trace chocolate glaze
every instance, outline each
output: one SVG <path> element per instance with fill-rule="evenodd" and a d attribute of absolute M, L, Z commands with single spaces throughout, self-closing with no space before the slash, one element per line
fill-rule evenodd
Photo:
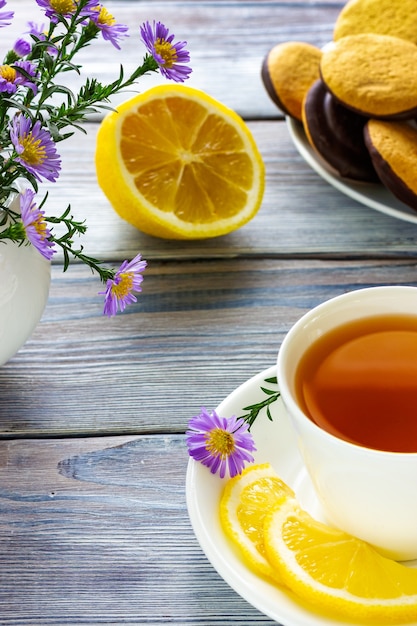
<path fill-rule="evenodd" d="M 263 61 L 261 69 L 261 77 L 265 88 L 268 94 L 271 99 L 284 114 L 293 117 L 284 105 L 277 94 L 271 79 L 268 64 L 268 56 L 266 56 Z"/>
<path fill-rule="evenodd" d="M 304 123 L 311 142 L 322 158 L 342 177 L 365 182 L 377 182 L 379 179 L 364 141 L 363 130 L 368 118 L 358 115 L 345 107 L 335 100 L 321 79 L 318 79 L 311 87 L 305 99 L 304 106 Z"/>
<path fill-rule="evenodd" d="M 373 144 L 367 125 L 364 128 L 364 139 L 375 168 L 381 181 L 392 193 L 396 197 L 401 201 L 413 209 L 417 211 L 417 196 L 399 176 L 394 172 L 389 164 L 382 156 Z"/>

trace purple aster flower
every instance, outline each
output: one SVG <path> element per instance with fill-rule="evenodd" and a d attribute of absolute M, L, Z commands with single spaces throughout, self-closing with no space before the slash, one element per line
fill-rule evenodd
<path fill-rule="evenodd" d="M 51 18 L 55 18 L 59 15 L 66 17 L 70 17 L 76 12 L 77 5 L 75 0 L 63 0 L 60 2 L 56 2 L 53 0 L 36 0 L 37 3 L 43 10 L 44 8 L 46 17 Z"/>
<path fill-rule="evenodd" d="M 14 12 L 12 11 L 3 11 L 5 12 L 0 12 L 0 28 L 6 26 L 10 25 L 11 21 L 12 20 L 14 16 Z M 0 9 L 5 7 L 6 3 L 6 0 L 0 0 Z"/>
<path fill-rule="evenodd" d="M 256 450 L 252 436 L 249 430 L 249 425 L 244 419 L 233 416 L 229 418 L 218 416 L 214 410 L 211 415 L 203 406 L 200 414 L 190 419 L 188 426 L 189 430 L 186 431 L 186 440 L 190 456 L 209 468 L 214 475 L 219 470 L 220 477 L 224 478 L 227 468 L 231 477 L 241 473 L 246 462 L 254 462 L 251 452 Z"/>
<path fill-rule="evenodd" d="M 22 38 L 18 38 L 13 46 L 13 50 L 18 57 L 23 57 L 29 54 L 31 50 L 31 44 Z"/>
<path fill-rule="evenodd" d="M 27 169 L 36 179 L 40 181 L 44 178 L 54 183 L 58 177 L 61 166 L 60 158 L 56 151 L 56 147 L 48 131 L 43 128 L 39 120 L 32 126 L 31 120 L 19 114 L 15 116 L 10 124 L 10 137 L 14 147 L 18 155 L 17 161 Z"/>
<path fill-rule="evenodd" d="M 45 16 L 51 19 L 51 21 L 56 21 L 58 16 L 69 18 L 76 13 L 79 4 L 79 0 L 36 0 L 37 4 L 43 9 L 45 10 Z M 89 16 L 95 5 L 97 5 L 97 0 L 88 0 L 85 5 L 81 10 L 79 14 L 81 16 Z"/>
<path fill-rule="evenodd" d="M 121 24 L 117 24 L 115 19 L 111 13 L 106 8 L 99 4 L 98 3 L 94 10 L 90 13 L 90 18 L 101 32 L 104 39 L 110 41 L 116 49 L 120 49 L 118 42 L 119 39 L 127 36 L 128 26 Z"/>
<path fill-rule="evenodd" d="M 50 239 L 51 233 L 47 226 L 44 216 L 44 212 L 38 208 L 34 201 L 34 191 L 27 189 L 20 194 L 20 206 L 22 222 L 24 227 L 27 238 L 30 242 L 46 259 L 50 260 L 55 253 L 54 244 Z"/>
<path fill-rule="evenodd" d="M 31 21 L 28 22 L 29 30 L 25 32 L 28 33 L 34 36 L 39 39 L 44 40 L 46 39 L 45 26 L 43 23 L 41 24 Z"/>
<path fill-rule="evenodd" d="M 133 291 L 142 292 L 141 285 L 143 278 L 142 273 L 145 269 L 147 264 L 145 260 L 141 260 L 141 256 L 139 253 L 131 262 L 124 261 L 112 279 L 107 280 L 105 292 L 99 292 L 99 295 L 105 295 L 105 301 L 103 313 L 109 316 L 114 316 L 117 312 L 119 308 L 122 313 L 127 305 L 137 301 L 137 298 L 134 296 Z"/>
<path fill-rule="evenodd" d="M 173 80 L 177 82 L 184 82 L 189 76 L 192 71 L 191 68 L 181 64 L 189 63 L 190 59 L 189 51 L 185 50 L 186 42 L 181 42 L 173 43 L 174 35 L 169 35 L 169 31 L 161 22 L 153 23 L 153 28 L 148 20 L 140 27 L 141 37 L 146 47 L 159 66 L 161 73 L 165 78 Z"/>
<path fill-rule="evenodd" d="M 27 74 L 33 78 L 36 78 L 36 67 L 29 61 L 17 61 L 12 65 L 5 64 L 0 66 L 0 92 L 5 92 L 10 94 L 16 92 L 19 86 L 24 86 L 30 88 L 35 95 L 37 92 L 37 85 L 28 79 Z M 25 74 L 19 72 L 17 68 L 21 67 L 24 70 Z"/>

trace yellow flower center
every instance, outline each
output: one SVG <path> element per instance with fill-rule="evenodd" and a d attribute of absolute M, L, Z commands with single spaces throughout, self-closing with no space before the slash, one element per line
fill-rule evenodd
<path fill-rule="evenodd" d="M 43 241 L 47 238 L 47 226 L 45 221 L 42 216 L 43 215 L 38 215 L 38 216 L 32 223 L 32 224 L 39 235 Z"/>
<path fill-rule="evenodd" d="M 16 77 L 16 70 L 9 65 L 1 65 L 0 68 L 0 76 L 3 78 L 8 82 L 12 83 L 15 81 Z"/>
<path fill-rule="evenodd" d="M 35 140 L 32 135 L 32 133 L 29 133 L 21 139 L 21 146 L 23 147 L 23 151 L 20 156 L 26 162 L 31 165 L 42 164 L 46 157 L 46 152 L 45 148 L 41 143 L 40 139 Z"/>
<path fill-rule="evenodd" d="M 235 442 L 234 438 L 232 434 L 220 428 L 214 428 L 206 435 L 207 441 L 206 449 L 212 454 L 217 456 L 219 455 L 223 458 L 225 458 L 233 452 L 235 448 Z"/>
<path fill-rule="evenodd" d="M 101 24 L 111 26 L 115 24 L 115 19 L 113 15 L 104 7 L 98 7 L 95 9 L 99 11 L 99 13 L 98 22 Z"/>
<path fill-rule="evenodd" d="M 111 289 L 113 295 L 119 299 L 121 299 L 128 295 L 132 289 L 133 286 L 134 274 L 133 272 L 127 272 L 119 275 L 119 279 L 120 279 L 118 283 L 113 285 Z"/>
<path fill-rule="evenodd" d="M 73 0 L 50 0 L 50 7 L 57 13 L 62 15 L 70 13 L 74 13 L 76 9 L 76 2 Z"/>
<path fill-rule="evenodd" d="M 175 48 L 168 42 L 164 39 L 158 38 L 154 44 L 155 51 L 159 56 L 163 58 L 165 67 L 170 68 L 172 67 L 177 59 L 177 53 Z"/>

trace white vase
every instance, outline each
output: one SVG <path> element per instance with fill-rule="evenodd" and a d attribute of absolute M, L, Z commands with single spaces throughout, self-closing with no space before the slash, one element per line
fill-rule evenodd
<path fill-rule="evenodd" d="M 5 363 L 22 347 L 32 334 L 43 314 L 48 298 L 51 275 L 51 264 L 31 245 L 20 244 L 7 240 L 0 240 L 0 366 Z M 17 195 L 10 203 L 16 212 L 20 209 Z"/>

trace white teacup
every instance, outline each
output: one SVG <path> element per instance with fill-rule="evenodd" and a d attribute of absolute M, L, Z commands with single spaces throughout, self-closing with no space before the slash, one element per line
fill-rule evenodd
<path fill-rule="evenodd" d="M 308 312 L 294 325 L 285 338 L 278 354 L 277 373 L 282 399 L 296 431 L 300 450 L 327 519 L 333 525 L 374 545 L 386 555 L 399 560 L 417 559 L 417 452 L 388 452 L 364 447 L 339 438 L 320 428 L 303 411 L 295 393 L 295 376 L 298 364 L 309 346 L 318 338 L 332 329 L 356 319 L 384 314 L 404 314 L 417 316 L 417 287 L 383 286 L 349 292 L 325 302 Z"/>

